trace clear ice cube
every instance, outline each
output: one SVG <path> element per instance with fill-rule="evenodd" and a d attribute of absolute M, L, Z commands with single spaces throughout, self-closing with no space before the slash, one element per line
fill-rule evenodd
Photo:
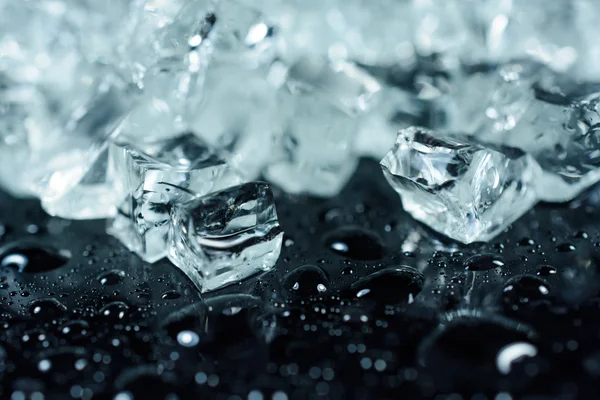
<path fill-rule="evenodd" d="M 451 238 L 466 243 L 490 240 L 527 211 L 536 203 L 534 184 L 540 173 L 538 165 L 530 156 L 517 149 L 483 146 L 470 138 L 450 138 L 438 137 L 435 133 L 422 128 L 411 127 L 401 131 L 394 146 L 382 160 L 381 165 L 385 176 L 390 184 L 400 195 L 404 209 L 416 219 Z"/>
<path fill-rule="evenodd" d="M 538 85 L 535 90 L 534 100 L 524 112 L 520 122 L 510 131 L 506 132 L 495 140 L 509 146 L 517 147 L 531 154 L 540 165 L 544 172 L 537 184 L 538 197 L 543 200 L 553 202 L 568 201 L 600 179 L 600 132 L 598 127 L 600 123 L 600 92 L 590 93 L 586 96 L 581 93 L 563 93 L 558 85 L 545 89 Z M 591 84 L 588 89 L 595 88 Z"/>
<path fill-rule="evenodd" d="M 273 267 L 280 255 L 283 233 L 279 225 L 272 193 L 268 184 L 260 182 L 252 182 L 207 195 L 189 202 L 175 205 L 172 212 L 172 222 L 169 237 L 169 259 L 187 275 L 204 292 L 219 288 Z"/>
<path fill-rule="evenodd" d="M 286 120 L 282 135 L 276 143 L 272 160 L 265 170 L 265 177 L 290 193 L 306 193 L 322 196 L 332 196 L 339 192 L 353 173 L 358 159 L 352 150 L 361 117 L 376 103 L 378 93 L 381 88 L 378 82 L 361 69 L 350 63 L 336 63 L 332 64 L 319 60 L 304 60 L 289 69 L 286 84 L 280 89 L 281 101 Z"/>
<path fill-rule="evenodd" d="M 166 256 L 169 219 L 169 212 L 174 204 L 191 200 L 195 197 L 236 185 L 242 182 L 236 172 L 230 168 L 223 158 L 203 141 L 191 133 L 187 133 L 175 138 L 142 144 L 139 148 L 126 143 L 112 143 L 110 149 L 110 158 L 115 170 L 115 175 L 121 180 L 128 196 L 119 208 L 117 217 L 110 224 L 108 232 L 146 261 L 154 262 Z"/>

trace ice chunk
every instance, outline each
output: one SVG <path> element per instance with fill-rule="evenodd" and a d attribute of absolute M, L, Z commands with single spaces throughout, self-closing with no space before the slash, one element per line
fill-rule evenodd
<path fill-rule="evenodd" d="M 416 219 L 451 238 L 466 243 L 489 240 L 499 233 L 533 206 L 536 202 L 534 184 L 540 173 L 539 167 L 530 156 L 517 149 L 488 147 L 469 139 L 435 137 L 435 133 L 418 127 L 411 127 L 401 131 L 394 146 L 380 163 L 389 183 L 400 195 L 404 208 Z"/>
<path fill-rule="evenodd" d="M 242 172 L 246 180 L 256 179 L 272 153 L 274 138 L 281 134 L 283 121 L 280 114 L 276 88 L 269 83 L 260 72 L 235 65 L 220 64 L 209 68 L 203 90 L 197 91 L 187 104 L 191 129 L 213 146 L 223 150 L 229 154 L 232 165 Z"/>
<path fill-rule="evenodd" d="M 189 132 L 175 138 L 143 144 L 138 148 L 129 144 L 111 144 L 110 153 L 111 162 L 114 163 L 116 176 L 121 179 L 127 193 L 127 198 L 119 208 L 119 213 L 109 227 L 108 232 L 119 239 L 126 246 L 148 262 L 154 262 L 166 256 L 169 212 L 173 205 L 218 190 L 239 184 L 240 179 L 219 154 L 214 151 L 203 141 Z"/>
<path fill-rule="evenodd" d="M 274 39 L 275 29 L 258 10 L 233 0 L 218 3 L 210 66 L 208 65 L 204 80 L 195 87 L 186 104 L 187 110 L 185 120 L 189 122 L 192 130 L 213 146 L 223 150 L 229 154 L 229 160 L 243 173 L 246 180 L 253 180 L 257 178 L 272 152 L 273 138 L 280 134 L 282 122 L 276 96 L 277 83 L 273 84 L 269 83 L 269 74 L 275 55 Z"/>
<path fill-rule="evenodd" d="M 19 83 L 4 77 L 5 81 L 0 86 L 0 138 L 0 152 L 3 156 L 1 160 L 4 166 L 0 173 L 2 183 L 15 195 L 35 195 L 50 203 L 58 201 L 76 186 L 89 170 L 104 147 L 107 138 L 130 105 L 133 95 L 121 81 L 122 86 L 108 84 L 98 86 L 98 92 L 85 103 L 73 110 L 72 114 L 62 118 L 56 112 L 60 104 L 52 102 L 43 92 L 34 85 Z M 48 210 L 53 215 L 70 216 L 71 211 L 66 210 L 62 211 Z"/>
<path fill-rule="evenodd" d="M 368 156 L 380 160 L 388 151 L 395 142 L 398 130 L 421 122 L 426 108 L 413 94 L 394 86 L 382 84 L 378 101 L 378 105 L 359 120 L 359 128 L 354 145 L 356 153 L 362 156 Z"/>
<path fill-rule="evenodd" d="M 0 73 L 0 182 L 3 188 L 15 196 L 26 197 L 33 195 L 32 189 L 26 175 L 26 166 L 34 146 L 41 145 L 44 131 L 43 127 L 50 125 L 51 118 L 48 114 L 42 98 L 33 86 L 15 85 L 5 76 Z"/>
<path fill-rule="evenodd" d="M 130 106 L 135 93 L 117 68 L 106 64 L 100 55 L 88 50 L 89 29 L 93 26 L 85 24 L 91 16 L 86 8 L 88 2 L 1 2 L 0 7 L 0 65 L 0 101 L 23 117 L 25 122 L 21 129 L 20 150 L 5 140 L 0 151 L 9 156 L 2 159 L 21 175 L 14 177 L 11 192 L 18 194 L 31 194 L 54 201 L 73 189 L 87 172 L 100 152 L 108 136 Z"/>
<path fill-rule="evenodd" d="M 490 135 L 501 137 L 502 132 L 511 130 L 516 126 L 523 114 L 534 99 L 533 87 L 540 75 L 547 72 L 540 63 L 524 60 L 514 60 L 497 66 L 491 65 L 473 66 L 461 69 L 449 82 L 449 91 L 433 100 L 434 106 L 442 113 L 444 120 L 432 120 L 430 125 L 436 129 L 482 135 L 486 141 Z M 440 115 L 432 114 L 435 118 Z"/>
<path fill-rule="evenodd" d="M 172 212 L 172 222 L 170 234 L 169 259 L 190 277 L 193 282 L 205 292 L 236 282 L 259 272 L 272 268 L 280 255 L 283 233 L 279 225 L 272 193 L 268 185 L 261 182 L 251 182 L 202 197 L 187 203 L 175 205 Z"/>
<path fill-rule="evenodd" d="M 285 62 L 296 62 L 307 54 L 329 57 L 335 60 L 349 60 L 368 65 L 391 65 L 410 62 L 415 55 L 411 41 L 412 12 L 410 0 L 381 0 L 375 3 L 364 0 L 260 0 L 261 8 L 278 25 L 281 36 L 279 47 Z"/>
<path fill-rule="evenodd" d="M 212 48 L 210 37 L 213 33 L 214 26 L 216 19 L 213 0 L 183 0 L 161 1 L 152 0 L 143 2 L 143 7 L 137 8 L 134 15 L 135 25 L 134 31 L 125 47 L 125 64 L 134 71 L 138 70 L 142 78 L 147 69 L 158 63 L 169 60 L 187 64 L 190 70 L 199 71 L 204 67 Z"/>
<path fill-rule="evenodd" d="M 379 83 L 364 71 L 350 63 L 328 63 L 321 60 L 307 59 L 290 67 L 286 83 L 280 90 L 285 111 L 286 121 L 283 133 L 276 145 L 273 160 L 264 173 L 267 179 L 275 183 L 290 193 L 308 193 L 321 196 L 331 196 L 339 192 L 354 171 L 357 161 L 352 148 L 358 128 L 358 118 L 362 117 L 375 104 L 380 87 Z"/>
<path fill-rule="evenodd" d="M 544 171 L 544 175 L 538 182 L 538 195 L 541 200 L 555 202 L 568 201 L 600 179 L 600 91 L 586 95 L 582 93 L 568 93 L 560 92 L 560 86 L 551 86 L 546 89 L 538 85 L 535 91 L 535 99 L 524 113 L 519 124 L 513 129 L 496 138 L 497 142 L 519 148 L 530 153 L 537 161 Z M 588 84 L 587 89 L 600 89 Z M 586 89 L 586 85 L 579 88 Z M 571 89 L 576 89 L 573 85 Z"/>
<path fill-rule="evenodd" d="M 558 71 L 565 71 L 573 65 L 578 56 L 578 45 L 580 37 L 574 10 L 577 1 L 561 0 L 550 2 L 542 0 L 515 1 L 477 0 L 452 0 L 441 2 L 427 0 L 415 0 L 416 23 L 415 34 L 415 42 L 418 52 L 423 55 L 427 55 L 439 53 L 452 62 L 462 61 L 468 64 L 505 62 L 517 58 L 529 57 L 541 62 Z"/>
<path fill-rule="evenodd" d="M 214 54 L 213 61 L 220 64 L 236 65 L 251 69 L 255 69 L 265 65 L 269 65 L 276 55 L 277 26 L 253 5 L 247 5 L 241 0 L 230 0 L 219 2 L 216 13 L 217 14 L 216 29 L 213 41 Z"/>
<path fill-rule="evenodd" d="M 109 163 L 108 150 L 108 145 L 104 145 L 97 157 L 78 182 L 69 190 L 57 197 L 42 197 L 42 207 L 50 215 L 73 219 L 99 219 L 113 217 L 117 214 L 117 207 L 125 199 L 125 191 L 121 181 L 116 179 L 113 166 Z"/>
<path fill-rule="evenodd" d="M 181 134 L 186 128 L 184 117 L 185 104 L 189 97 L 190 92 L 198 79 L 198 74 L 192 73 L 182 66 L 171 62 L 164 62 L 156 65 L 148 70 L 143 80 L 144 94 L 140 100 L 119 125 L 116 133 L 122 140 L 136 143 L 141 142 L 155 142 L 159 140 L 172 138 Z"/>

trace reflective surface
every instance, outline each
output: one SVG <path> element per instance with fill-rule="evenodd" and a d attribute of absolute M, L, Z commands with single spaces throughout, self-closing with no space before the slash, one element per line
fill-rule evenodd
<path fill-rule="evenodd" d="M 361 161 L 357 172 L 341 195 L 327 200 L 283 195 L 275 190 L 275 202 L 284 236 L 281 257 L 273 270 L 202 298 L 184 274 L 164 260 L 149 266 L 105 234 L 103 221 L 66 221 L 46 216 L 35 201 L 14 200 L 3 195 L 0 204 L 0 305 L 2 312 L 0 338 L 0 374 L 2 393 L 8 397 L 51 398 L 198 398 L 284 399 L 309 398 L 434 398 L 460 392 L 462 398 L 517 398 L 526 395 L 567 398 L 586 397 L 600 376 L 598 251 L 600 244 L 600 193 L 596 187 L 564 205 L 538 205 L 490 243 L 463 246 L 449 241 L 416 222 L 401 210 L 399 198 L 384 180 L 375 161 Z"/>

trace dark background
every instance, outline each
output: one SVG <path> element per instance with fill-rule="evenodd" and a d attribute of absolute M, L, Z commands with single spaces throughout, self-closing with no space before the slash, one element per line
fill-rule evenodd
<path fill-rule="evenodd" d="M 0 195 L 0 291 L 0 375 L 2 399 L 112 398 L 177 399 L 198 398 L 273 400 L 314 398 L 353 399 L 389 398 L 510 399 L 596 398 L 600 371 L 600 281 L 598 277 L 600 234 L 600 189 L 592 189 L 568 204 L 537 206 L 491 243 L 459 246 L 416 222 L 402 211 L 400 200 L 384 180 L 376 162 L 363 160 L 353 179 L 339 196 L 326 200 L 286 195 L 276 190 L 278 214 L 285 233 L 283 252 L 274 270 L 201 298 L 188 279 L 167 261 L 148 266 L 104 233 L 105 221 L 66 221 L 46 216 L 35 201 L 23 201 Z M 506 346 L 523 341 L 536 347 L 536 356 L 516 358 L 502 374 L 496 360 Z M 29 263 L 22 269 L 10 254 L 26 254 Z"/>

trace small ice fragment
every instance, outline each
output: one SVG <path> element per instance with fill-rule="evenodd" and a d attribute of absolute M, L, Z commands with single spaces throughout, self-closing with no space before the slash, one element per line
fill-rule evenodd
<path fill-rule="evenodd" d="M 534 184 L 540 173 L 539 167 L 530 156 L 517 149 L 483 146 L 470 137 L 464 138 L 458 137 L 448 138 L 436 137 L 434 132 L 419 127 L 411 127 L 400 131 L 395 145 L 381 161 L 383 172 L 391 186 L 399 193 L 405 210 L 418 220 L 451 238 L 466 243 L 490 240 L 527 211 L 536 203 Z"/>
<path fill-rule="evenodd" d="M 279 225 L 272 193 L 268 184 L 260 182 L 252 182 L 220 191 L 185 203 L 175 205 L 172 212 L 171 228 L 169 235 L 169 259 L 184 272 L 203 291 L 213 290 L 240 280 L 273 267 L 279 256 L 281 248 L 283 233 Z"/>
<path fill-rule="evenodd" d="M 108 232 L 146 261 L 154 262 L 166 256 L 170 209 L 174 204 L 242 183 L 235 170 L 231 169 L 224 159 L 199 138 L 189 132 L 172 139 L 147 143 L 138 148 L 128 144 L 111 144 L 110 153 L 111 161 L 115 166 L 115 175 L 122 181 L 128 197 L 119 207 L 119 213 L 108 228 Z"/>

